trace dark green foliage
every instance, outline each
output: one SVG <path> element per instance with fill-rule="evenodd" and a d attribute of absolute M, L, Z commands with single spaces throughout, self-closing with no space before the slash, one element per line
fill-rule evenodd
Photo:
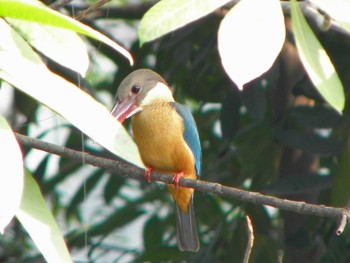
<path fill-rule="evenodd" d="M 130 50 L 136 62 L 135 68 L 130 68 L 122 57 L 92 40 L 90 44 L 107 57 L 118 67 L 116 74 L 93 85 L 84 82 L 94 95 L 103 90 L 113 97 L 121 80 L 134 69 L 143 67 L 152 68 L 163 76 L 173 88 L 176 101 L 191 106 L 198 127 L 203 153 L 203 161 L 201 179 L 290 199 L 329 205 L 344 205 L 350 196 L 349 144 L 350 124 L 348 107 L 341 116 L 325 104 L 306 77 L 284 90 L 288 68 L 287 62 L 279 58 L 269 72 L 248 84 L 243 91 L 239 91 L 223 71 L 216 45 L 217 30 L 221 17 L 215 13 L 152 43 L 145 44 L 141 50 L 136 39 L 132 44 Z M 109 262 L 146 262 L 242 262 L 246 247 L 247 238 L 246 215 L 251 218 L 254 229 L 255 240 L 250 263 L 277 262 L 281 254 L 284 262 L 340 262 L 350 262 L 350 243 L 349 230 L 339 237 L 334 234 L 337 222 L 330 219 L 309 217 L 296 214 L 290 221 L 290 214 L 269 210 L 265 207 L 240 202 L 196 191 L 194 198 L 194 206 L 201 243 L 201 250 L 197 253 L 179 252 L 175 242 L 175 219 L 172 200 L 165 186 L 155 183 L 135 182 L 101 170 L 84 169 L 85 181 L 81 180 L 78 186 L 63 190 L 70 192 L 69 200 L 64 202 L 61 196 L 63 191 L 60 187 L 68 180 L 79 177 L 80 169 L 88 165 L 63 158 L 59 158 L 57 173 L 48 175 L 50 157 L 46 156 L 33 172 L 47 197 L 52 201 L 55 214 L 63 216 L 63 224 L 69 229 L 66 239 L 70 249 L 87 250 L 89 262 L 106 262 L 99 259 L 100 254 L 108 255 Z M 350 85 L 349 63 L 350 41 L 344 41 L 344 35 L 333 32 L 320 34 L 346 88 Z M 70 132 L 65 146 L 71 148 L 111 158 L 107 153 L 89 141 L 69 125 L 64 125 Z M 22 231 L 13 226 L 14 240 L 0 239 L 0 246 L 8 252 L 0 254 L 0 261 L 15 257 L 18 262 L 25 257 L 24 252 L 19 248 L 24 241 Z M 35 122 L 37 106 L 31 99 L 21 94 L 16 94 L 16 107 L 27 119 L 27 124 Z M 142 247 L 129 243 L 127 237 L 118 235 L 124 228 L 142 220 Z M 94 197 L 102 198 L 101 210 L 86 221 L 83 202 L 91 202 Z M 104 241 L 115 235 L 119 236 L 112 241 Z M 25 134 L 28 130 L 24 125 L 21 130 Z M 94 24 L 93 19 L 86 22 Z M 31 249 L 25 246 L 23 250 Z"/>

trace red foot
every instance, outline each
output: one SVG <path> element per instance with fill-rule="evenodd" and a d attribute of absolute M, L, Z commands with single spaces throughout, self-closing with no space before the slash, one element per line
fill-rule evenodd
<path fill-rule="evenodd" d="M 175 174 L 173 178 L 173 184 L 175 187 L 176 189 L 179 185 L 180 178 L 184 176 L 184 173 L 182 172 L 178 172 L 180 173 Z"/>
<path fill-rule="evenodd" d="M 153 170 L 153 168 L 149 166 L 147 166 L 147 170 L 145 172 L 145 179 L 149 184 L 151 181 L 151 173 Z"/>

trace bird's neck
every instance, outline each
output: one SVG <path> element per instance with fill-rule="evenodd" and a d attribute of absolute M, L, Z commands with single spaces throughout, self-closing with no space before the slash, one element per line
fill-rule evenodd
<path fill-rule="evenodd" d="M 175 102 L 171 91 L 169 87 L 165 84 L 161 82 L 158 82 L 155 87 L 148 91 L 147 95 L 143 100 L 141 106 L 142 107 L 154 104 L 171 102 Z"/>

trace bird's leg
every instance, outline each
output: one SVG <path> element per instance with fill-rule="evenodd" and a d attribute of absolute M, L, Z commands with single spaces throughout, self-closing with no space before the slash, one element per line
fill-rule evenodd
<path fill-rule="evenodd" d="M 150 166 L 146 166 L 147 168 L 147 170 L 145 172 L 145 179 L 149 184 L 151 181 L 151 173 L 153 170 L 154 169 Z"/>
<path fill-rule="evenodd" d="M 173 184 L 175 188 L 179 187 L 179 184 L 180 178 L 184 176 L 184 173 L 182 172 L 178 172 L 180 173 L 176 173 L 173 178 Z"/>

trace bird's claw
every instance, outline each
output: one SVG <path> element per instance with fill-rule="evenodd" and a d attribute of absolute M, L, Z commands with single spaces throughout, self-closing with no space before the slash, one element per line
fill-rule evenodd
<path fill-rule="evenodd" d="M 147 170 L 145 172 L 145 179 L 149 184 L 151 181 L 151 173 L 153 170 L 153 168 L 149 166 L 147 166 Z"/>
<path fill-rule="evenodd" d="M 181 177 L 183 177 L 184 173 L 182 172 L 178 172 L 180 173 L 176 173 L 173 178 L 173 184 L 175 188 L 178 188 L 179 186 L 179 182 Z"/>

